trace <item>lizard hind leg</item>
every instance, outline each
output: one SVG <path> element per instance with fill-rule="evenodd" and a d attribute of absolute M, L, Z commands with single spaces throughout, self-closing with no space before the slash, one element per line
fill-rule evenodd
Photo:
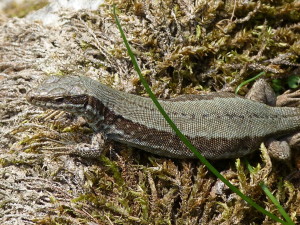
<path fill-rule="evenodd" d="M 254 83 L 252 87 L 249 91 L 246 96 L 246 98 L 266 104 L 272 106 L 276 106 L 276 97 L 275 93 L 269 84 L 263 79 L 259 79 Z M 280 160 L 286 161 L 290 161 L 291 155 L 291 149 L 287 140 L 284 139 L 280 140 L 276 140 L 272 138 L 271 138 L 265 142 L 268 150 L 269 155 L 273 158 Z"/>
<path fill-rule="evenodd" d="M 297 90 L 293 92 L 289 90 L 288 90 L 281 95 L 277 97 L 276 105 L 279 106 L 296 107 L 300 107 L 300 90 Z"/>
<path fill-rule="evenodd" d="M 252 87 L 249 91 L 245 97 L 248 99 L 249 99 L 263 103 L 271 106 L 275 106 L 276 104 L 276 95 L 275 93 L 269 84 L 263 79 L 259 79 L 254 83 Z"/>
<path fill-rule="evenodd" d="M 267 147 L 270 157 L 276 159 L 288 162 L 291 158 L 291 149 L 288 142 L 285 139 L 281 140 L 276 140 L 272 138 L 266 142 Z"/>

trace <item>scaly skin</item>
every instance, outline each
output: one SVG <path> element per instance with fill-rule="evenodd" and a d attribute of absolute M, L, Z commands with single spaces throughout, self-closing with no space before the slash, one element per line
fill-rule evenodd
<path fill-rule="evenodd" d="M 52 76 L 39 87 L 28 93 L 27 100 L 31 103 L 41 107 L 68 111 L 85 117 L 90 126 L 97 132 L 101 132 L 107 138 L 163 156 L 178 158 L 194 158 L 193 153 L 188 150 L 175 134 L 153 103 L 151 99 L 118 91 L 103 85 L 89 78 L 80 76 L 68 76 L 62 77 Z M 258 148 L 261 142 L 267 141 L 270 137 L 275 138 L 292 134 L 300 130 L 300 109 L 291 107 L 274 107 L 228 93 L 213 93 L 206 95 L 189 95 L 167 100 L 158 100 L 162 106 L 183 134 L 187 136 L 194 146 L 208 159 L 217 159 L 241 157 L 250 153 Z"/>

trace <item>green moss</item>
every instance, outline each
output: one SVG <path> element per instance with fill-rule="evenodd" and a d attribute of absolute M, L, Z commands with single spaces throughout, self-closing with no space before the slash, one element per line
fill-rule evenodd
<path fill-rule="evenodd" d="M 50 3 L 46 0 L 26 0 L 28 1 L 23 1 L 20 3 L 13 2 L 8 5 L 4 10 L 5 14 L 10 17 L 17 17 L 21 18 L 26 16 L 27 15 L 31 12 L 40 9 L 49 4 Z"/>

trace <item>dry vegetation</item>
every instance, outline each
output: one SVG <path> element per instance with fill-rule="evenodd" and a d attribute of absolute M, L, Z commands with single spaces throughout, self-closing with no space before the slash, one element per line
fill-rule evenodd
<path fill-rule="evenodd" d="M 159 157 L 115 143 L 108 146 L 107 151 L 100 159 L 91 160 L 57 153 L 48 149 L 64 145 L 90 141 L 91 131 L 83 121 L 67 113 L 45 111 L 29 105 L 24 98 L 27 91 L 47 74 L 79 74 L 89 76 L 117 89 L 141 95 L 145 94 L 130 61 L 113 19 L 110 1 L 97 11 L 61 12 L 60 16 L 64 22 L 60 27 L 45 27 L 38 23 L 16 18 L 0 20 L 0 129 L 0 178 L 0 218 L 1 224 L 11 224 L 15 222 L 27 224 L 233 224 L 275 224 L 271 220 L 251 208 L 213 176 L 196 160 L 176 160 Z M 300 1 L 208 1 L 168 0 L 148 1 L 116 1 L 120 20 L 144 74 L 156 95 L 165 98 L 181 94 L 224 90 L 231 91 L 243 81 L 263 71 L 267 72 L 266 77 L 280 93 L 295 86 L 295 77 L 299 76 L 300 34 Z M 260 152 L 246 158 L 255 169 L 249 172 L 244 161 L 234 160 L 212 162 L 222 174 L 245 193 L 267 209 L 278 215 L 277 209 L 267 198 L 257 184 L 261 181 L 265 182 L 295 222 L 300 222 L 300 191 L 298 166 L 299 156 L 295 155 L 292 168 L 280 162 L 270 160 L 263 147 Z M 243 87 L 241 94 L 246 93 L 248 87 Z"/>

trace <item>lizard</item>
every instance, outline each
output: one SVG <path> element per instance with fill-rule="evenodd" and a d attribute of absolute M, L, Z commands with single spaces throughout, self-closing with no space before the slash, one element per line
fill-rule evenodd
<path fill-rule="evenodd" d="M 285 160 L 291 158 L 291 152 L 289 144 L 298 146 L 300 139 L 299 135 L 300 125 L 300 107 L 276 107 L 276 97 L 272 89 L 264 80 L 259 79 L 245 97 L 240 96 L 227 92 L 216 92 L 200 95 L 184 95 L 169 99 L 160 99 L 159 102 L 180 130 L 200 152 L 205 158 L 213 160 L 242 157 L 249 154 L 258 149 L 262 142 L 267 143 L 270 155 L 275 158 Z M 113 89 L 87 77 L 74 75 L 67 76 L 51 76 L 38 87 L 28 92 L 26 97 L 28 102 L 38 107 L 67 111 L 84 118 L 95 133 L 99 133 L 106 140 L 111 140 L 122 143 L 162 156 L 174 158 L 195 158 L 194 154 L 182 143 L 149 98 L 127 93 Z M 95 157 L 101 154 L 104 144 L 92 144 L 100 140 L 93 138 L 91 145 L 85 144 L 77 146 L 75 152 L 84 157 Z M 299 92 L 289 93 L 287 97 L 292 102 L 300 96 Z"/>

